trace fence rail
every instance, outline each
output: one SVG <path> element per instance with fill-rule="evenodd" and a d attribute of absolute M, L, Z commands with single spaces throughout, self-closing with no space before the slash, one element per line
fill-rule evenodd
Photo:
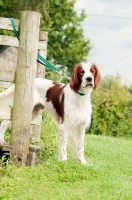
<path fill-rule="evenodd" d="M 10 36 L 0 35 L 0 44 L 6 46 L 10 46 L 19 47 L 19 42 L 17 38 L 16 37 Z M 45 41 L 39 41 L 38 44 L 38 49 L 41 50 L 45 50 L 43 51 L 47 50 L 47 42 Z"/>
<path fill-rule="evenodd" d="M 4 18 L 0 17 L 0 29 L 10 30 L 13 31 L 13 29 L 9 18 Z M 14 20 L 15 22 L 16 29 L 18 32 L 20 25 L 20 20 L 16 19 Z"/>

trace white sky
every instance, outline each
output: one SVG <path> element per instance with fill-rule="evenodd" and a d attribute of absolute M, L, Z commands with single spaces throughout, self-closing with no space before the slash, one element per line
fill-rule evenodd
<path fill-rule="evenodd" d="M 121 75 L 122 79 L 125 83 L 132 84 L 132 5 L 132 0 L 76 0 L 76 5 L 75 9 L 79 12 L 80 10 L 85 9 L 85 13 L 87 14 L 87 18 L 82 24 L 84 31 L 85 37 L 91 40 L 93 47 L 88 56 L 88 61 L 97 64 L 101 72 L 102 76 L 109 75 L 115 75 L 117 74 Z M 131 19 L 122 19 L 116 18 L 98 17 L 90 16 L 90 14 L 108 16 L 112 16 L 126 18 L 131 18 Z"/>

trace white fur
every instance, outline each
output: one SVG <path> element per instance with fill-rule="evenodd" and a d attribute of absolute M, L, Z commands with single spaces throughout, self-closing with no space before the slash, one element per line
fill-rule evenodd
<path fill-rule="evenodd" d="M 50 114 L 54 121 L 58 127 L 59 133 L 59 147 L 58 160 L 67 160 L 67 150 L 66 152 L 68 136 L 71 136 L 73 139 L 73 144 L 75 151 L 75 156 L 77 160 L 83 164 L 86 164 L 86 160 L 84 157 L 84 145 L 85 129 L 90 126 L 92 110 L 91 102 L 91 98 L 90 98 L 92 90 L 92 87 L 87 86 L 87 83 L 86 78 L 91 76 L 92 80 L 92 84 L 94 88 L 94 78 L 91 72 L 90 73 L 90 68 L 91 64 L 90 63 L 84 64 L 86 63 L 82 63 L 82 66 L 85 72 L 85 73 L 82 79 L 82 83 L 79 92 L 85 93 L 85 95 L 81 96 L 70 88 L 70 84 L 69 84 L 63 89 L 64 93 L 64 120 L 62 123 L 62 119 L 58 116 L 54 107 L 51 101 L 47 102 L 46 99 L 46 93 L 49 88 L 53 86 L 53 82 L 52 81 L 41 78 L 36 78 L 35 81 L 34 98 L 33 103 L 33 107 L 39 103 L 41 103 Z M 14 90 L 14 86 L 1 93 L 0 94 L 0 106 L 13 106 Z M 0 142 L 4 142 L 4 137 L 5 125 L 10 125 L 6 121 L 4 125 L 3 123 L 3 129 L 1 125 Z M 36 115 L 39 113 L 37 113 L 33 115 L 33 119 L 38 116 Z"/>
<path fill-rule="evenodd" d="M 4 144 L 5 143 L 4 138 L 5 131 L 6 131 L 8 127 L 11 128 L 11 121 L 7 120 L 3 120 L 1 123 L 0 128 L 0 144 Z"/>

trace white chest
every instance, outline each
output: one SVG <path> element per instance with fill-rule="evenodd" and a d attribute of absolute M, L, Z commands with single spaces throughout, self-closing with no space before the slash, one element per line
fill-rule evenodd
<path fill-rule="evenodd" d="M 68 105 L 68 102 L 64 102 L 66 103 L 65 105 L 65 109 L 64 107 L 65 111 L 65 117 L 64 115 L 65 120 L 70 124 L 68 125 L 79 127 L 77 126 L 85 125 L 85 127 L 89 127 L 91 120 L 92 108 L 90 100 L 88 102 L 84 101 L 80 102 L 75 102 L 71 103 L 71 101 Z"/>

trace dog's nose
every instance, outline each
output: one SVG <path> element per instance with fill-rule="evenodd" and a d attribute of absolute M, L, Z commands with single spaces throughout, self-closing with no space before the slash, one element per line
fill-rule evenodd
<path fill-rule="evenodd" d="M 85 79 L 89 82 L 91 82 L 92 81 L 92 77 L 88 77 Z"/>

